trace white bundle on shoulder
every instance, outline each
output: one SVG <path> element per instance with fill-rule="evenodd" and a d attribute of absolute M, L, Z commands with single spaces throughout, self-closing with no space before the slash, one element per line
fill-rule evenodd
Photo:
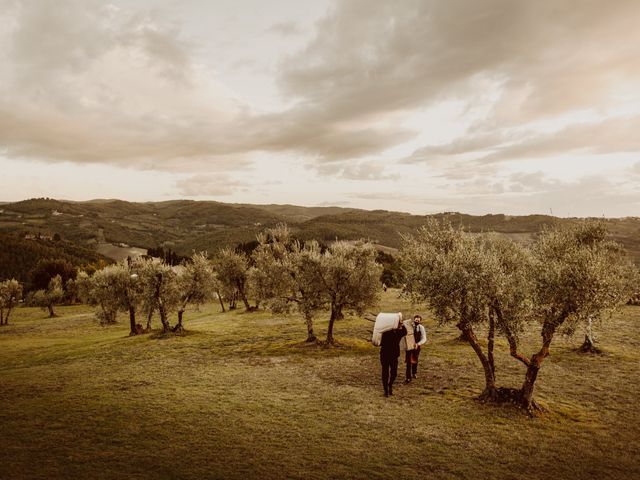
<path fill-rule="evenodd" d="M 380 346 L 382 335 L 384 332 L 395 329 L 398 325 L 398 322 L 402 320 L 402 313 L 398 312 L 399 313 L 379 313 L 376 318 L 373 330 L 372 343 L 375 346 Z"/>

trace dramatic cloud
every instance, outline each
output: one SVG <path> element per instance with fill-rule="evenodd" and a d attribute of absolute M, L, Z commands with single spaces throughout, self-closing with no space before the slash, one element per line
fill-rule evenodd
<path fill-rule="evenodd" d="M 640 17 L 640 3 L 630 1 L 577 3 L 572 1 L 534 2 L 456 0 L 449 2 L 409 1 L 398 4 L 382 1 L 361 0 L 338 3 L 334 11 L 319 24 L 317 37 L 302 51 L 285 62 L 282 74 L 282 88 L 305 106 L 308 125 L 366 125 L 394 114 L 430 107 L 447 98 L 462 98 L 471 107 L 484 104 L 489 114 L 471 126 L 467 135 L 444 144 L 419 148 L 409 161 L 467 153 L 486 153 L 485 161 L 500 161 L 523 157 L 532 158 L 575 151 L 594 152 L 639 151 L 632 132 L 637 119 L 621 118 L 591 125 L 571 125 L 555 133 L 542 133 L 530 127 L 528 135 L 516 130 L 540 122 L 595 109 L 601 113 L 640 99 L 637 88 L 640 77 L 640 64 L 632 59 L 640 57 L 640 32 L 634 20 Z M 403 131 L 407 141 L 416 131 L 395 123 L 398 133 L 376 147 L 381 151 L 400 143 Z"/>
<path fill-rule="evenodd" d="M 49 163 L 100 164 L 120 168 L 172 173 L 181 195 L 235 195 L 273 191 L 290 195 L 293 172 L 303 173 L 306 188 L 332 180 L 336 197 L 349 198 L 375 190 L 405 191 L 406 182 L 429 191 L 431 199 L 471 208 L 498 208 L 491 198 L 518 199 L 538 209 L 537 192 L 580 194 L 584 178 L 603 178 L 602 201 L 611 206 L 620 201 L 608 188 L 624 189 L 625 195 L 639 195 L 629 184 L 640 152 L 640 61 L 640 2 L 633 0 L 548 1 L 490 0 L 403 0 L 319 0 L 312 5 L 290 0 L 275 0 L 266 11 L 260 1 L 164 3 L 165 12 L 151 0 L 44 0 L 37 2 L 0 0 L 0 156 L 13 161 L 28 159 Z M 282 168 L 282 184 L 260 187 L 260 180 L 272 176 L 265 157 Z M 572 172 L 559 164 L 574 165 L 579 156 L 589 168 Z M 248 189 L 222 181 L 241 177 Z M 403 201 L 407 209 L 415 208 L 408 196 Z"/>
<path fill-rule="evenodd" d="M 173 27 L 164 25 L 152 16 L 131 13 L 93 1 L 3 2 L 4 59 L 0 64 L 0 143 L 6 155 L 14 157 L 29 157 L 48 161 L 103 162 L 146 169 L 199 168 L 224 165 L 225 160 L 214 156 L 230 150 L 225 132 L 237 114 L 237 106 L 227 99 L 222 87 L 208 79 L 206 73 L 192 62 L 188 45 Z"/>

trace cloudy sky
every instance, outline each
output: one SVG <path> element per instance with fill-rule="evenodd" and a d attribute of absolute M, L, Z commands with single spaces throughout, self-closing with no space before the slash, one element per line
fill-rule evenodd
<path fill-rule="evenodd" d="M 185 198 L 230 202 L 344 206 L 426 213 L 449 211 L 521 214 L 550 212 L 559 216 L 640 216 L 640 2 L 636 0 L 405 0 L 393 2 L 381 0 L 0 0 L 0 201 L 45 196 L 68 199 L 116 198 L 145 201 Z"/>

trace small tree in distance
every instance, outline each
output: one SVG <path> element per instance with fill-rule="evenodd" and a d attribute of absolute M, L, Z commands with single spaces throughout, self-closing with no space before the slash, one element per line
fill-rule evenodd
<path fill-rule="evenodd" d="M 313 317 L 315 312 L 323 307 L 325 303 L 318 287 L 307 283 L 308 278 L 301 274 L 301 269 L 305 256 L 319 254 L 319 248 L 316 242 L 309 242 L 303 246 L 300 242 L 293 239 L 289 230 L 286 225 L 282 224 L 257 235 L 258 245 L 251 255 L 256 266 L 251 272 L 252 289 L 257 298 L 261 300 L 271 311 L 278 313 L 289 311 L 293 305 L 303 315 L 307 328 L 307 343 L 316 341 L 313 326 Z"/>
<path fill-rule="evenodd" d="M 336 241 L 324 253 L 317 246 L 304 249 L 299 259 L 299 272 L 301 285 L 317 290 L 319 296 L 318 301 L 323 303 L 330 309 L 330 314 L 326 340 L 326 345 L 334 345 L 333 333 L 335 321 L 342 318 L 344 310 L 351 309 L 360 314 L 377 301 L 380 289 L 380 276 L 382 267 L 376 263 L 376 249 L 369 243 L 361 241 L 353 243 L 342 241 Z"/>
<path fill-rule="evenodd" d="M 56 275 L 50 280 L 46 290 L 42 289 L 32 292 L 28 295 L 27 303 L 34 306 L 37 306 L 48 312 L 50 318 L 56 317 L 54 306 L 62 301 L 64 297 L 64 293 L 61 275 Z"/>
<path fill-rule="evenodd" d="M 245 253 L 238 253 L 231 249 L 225 248 L 220 251 L 218 256 L 215 261 L 215 269 L 218 279 L 223 285 L 227 292 L 236 291 L 240 297 L 247 311 L 253 310 L 248 301 L 248 295 L 249 261 Z"/>
<path fill-rule="evenodd" d="M 206 252 L 201 252 L 192 254 L 191 260 L 184 263 L 177 278 L 177 287 L 180 296 L 177 310 L 178 316 L 178 322 L 173 331 L 183 331 L 183 314 L 188 304 L 200 305 L 212 298 L 216 285 L 216 281 L 212 266 L 207 257 Z"/>
<path fill-rule="evenodd" d="M 0 282 L 0 326 L 8 325 L 9 317 L 12 311 L 18 304 L 22 298 L 23 289 L 19 282 L 16 279 L 6 280 L 7 281 Z"/>
<path fill-rule="evenodd" d="M 144 312 L 149 315 L 156 310 L 159 314 L 163 333 L 168 333 L 172 331 L 169 319 L 170 313 L 177 310 L 180 300 L 180 294 L 177 279 L 177 273 L 172 267 L 161 262 L 149 259 L 142 261 L 137 265 L 137 270 L 141 284 L 141 297 Z"/>
<path fill-rule="evenodd" d="M 119 264 L 117 265 L 110 265 L 93 273 L 91 277 L 85 278 L 84 274 L 79 275 L 77 282 L 84 286 L 81 289 L 87 302 L 98 307 L 96 316 L 102 325 L 116 324 L 118 311 L 122 309 L 123 299 L 123 283 L 126 282 L 125 276 L 129 276 L 126 271 L 124 265 Z"/>

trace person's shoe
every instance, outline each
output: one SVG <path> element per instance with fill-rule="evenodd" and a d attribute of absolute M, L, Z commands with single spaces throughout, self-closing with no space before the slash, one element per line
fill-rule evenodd
<path fill-rule="evenodd" d="M 413 379 L 417 379 L 417 374 L 414 373 L 412 376 Z"/>
<path fill-rule="evenodd" d="M 388 396 L 392 396 L 393 394 L 392 390 L 390 387 L 388 394 Z"/>
<path fill-rule="evenodd" d="M 387 392 L 385 392 L 384 395 L 385 397 L 389 397 L 389 393 Z"/>

